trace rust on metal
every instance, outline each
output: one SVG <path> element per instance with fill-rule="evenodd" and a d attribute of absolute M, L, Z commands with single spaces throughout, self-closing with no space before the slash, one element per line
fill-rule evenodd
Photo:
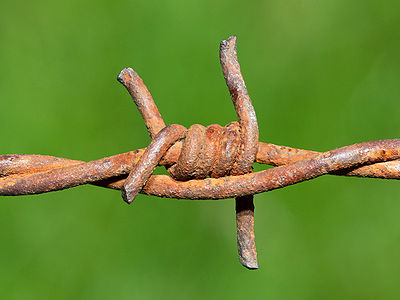
<path fill-rule="evenodd" d="M 133 69 L 129 68 L 124 68 L 121 72 L 117 78 L 117 80 L 123 84 L 126 88 L 132 97 L 142 116 L 144 120 L 149 133 L 152 139 L 156 136 L 158 132 L 162 130 L 166 126 L 153 99 L 145 84 L 139 76 Z"/>
<path fill-rule="evenodd" d="M 231 175 L 242 175 L 250 172 L 255 160 L 257 151 L 259 133 L 255 111 L 252 104 L 242 75 L 237 57 L 236 37 L 234 36 L 220 43 L 220 60 L 224 76 L 237 114 L 241 132 L 241 145 L 235 164 L 230 172 Z M 254 211 L 253 194 L 235 198 L 236 204 L 236 213 L 237 239 L 239 259 L 242 265 L 250 269 L 257 269 L 258 265 L 254 234 Z"/>
<path fill-rule="evenodd" d="M 128 203 L 132 203 L 134 199 L 140 191 L 159 163 L 162 157 L 169 148 L 177 141 L 181 139 L 185 136 L 186 128 L 180 125 L 174 124 L 166 127 L 158 133 L 135 165 L 124 183 L 122 190 L 122 198 Z"/>
<path fill-rule="evenodd" d="M 254 210 L 253 195 L 284 187 L 328 174 L 334 175 L 392 179 L 400 179 L 400 139 L 391 139 L 368 142 L 347 146 L 322 153 L 266 143 L 258 142 L 258 128 L 256 115 L 246 88 L 237 58 L 236 47 L 236 37 L 231 37 L 220 44 L 220 59 L 223 72 L 238 118 L 238 122 L 232 122 L 224 127 L 214 124 L 205 127 L 198 124 L 193 125 L 188 129 L 176 124 L 166 126 L 164 121 L 149 91 L 137 73 L 129 68 L 123 69 L 118 78 L 131 95 L 143 118 L 152 141 L 148 147 L 87 162 L 42 155 L 25 155 L 13 154 L 0 156 L 0 195 L 5 196 L 28 195 L 60 190 L 86 184 L 121 190 L 123 199 L 130 204 L 138 193 L 170 198 L 198 200 L 236 198 L 237 243 L 240 262 L 249 269 L 258 269 L 254 230 Z M 275 166 L 274 168 L 252 173 L 253 162 Z M 157 165 L 165 166 L 170 175 L 151 175 Z"/>

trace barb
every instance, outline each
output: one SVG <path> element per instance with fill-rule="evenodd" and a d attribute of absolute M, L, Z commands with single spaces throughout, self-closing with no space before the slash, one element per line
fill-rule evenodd
<path fill-rule="evenodd" d="M 166 126 L 150 93 L 138 74 L 130 68 L 124 69 L 117 78 L 128 90 L 142 115 L 152 140 L 147 148 L 116 155 L 89 162 L 85 162 L 42 155 L 20 155 L 16 154 L 0 156 L 0 195 L 8 196 L 36 194 L 70 188 L 80 185 L 89 184 L 121 190 L 124 201 L 131 203 L 139 192 L 145 194 L 178 199 L 215 199 L 236 198 L 236 210 L 237 236 L 239 259 L 244 266 L 250 269 L 258 269 L 257 256 L 254 239 L 254 212 L 253 195 L 312 179 L 326 174 L 389 179 L 400 179 L 400 139 L 383 140 L 362 143 L 344 147 L 322 153 L 266 143 L 258 142 L 258 127 L 255 112 L 250 100 L 240 69 L 236 53 L 236 37 L 231 37 L 220 44 L 220 58 L 224 76 L 238 116 L 238 122 L 233 122 L 224 127 L 215 124 L 204 127 L 198 124 L 193 125 L 188 129 L 176 124 Z M 254 173 L 250 172 L 254 162 L 272 165 L 277 167 Z M 164 165 L 170 175 L 151 175 L 157 165 Z"/>
<path fill-rule="evenodd" d="M 251 172 L 251 169 L 256 157 L 259 133 L 255 111 L 253 107 L 243 78 L 241 72 L 237 57 L 236 41 L 236 37 L 232 37 L 220 43 L 220 60 L 224 76 L 226 82 L 238 116 L 239 123 L 241 126 L 241 137 L 242 141 L 237 160 L 230 173 L 232 175 L 239 175 Z M 242 265 L 250 269 L 258 269 L 257 256 L 255 244 L 254 223 L 254 210 L 253 195 L 244 195 L 246 196 L 236 197 L 236 211 L 237 239 L 239 258 Z"/>

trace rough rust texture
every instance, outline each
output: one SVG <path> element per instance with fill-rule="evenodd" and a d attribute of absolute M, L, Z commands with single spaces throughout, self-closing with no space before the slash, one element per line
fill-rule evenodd
<path fill-rule="evenodd" d="M 151 96 L 140 77 L 131 69 L 127 68 L 122 71 L 118 79 L 126 87 L 136 104 L 144 119 L 149 133 L 153 140 L 124 183 L 122 189 L 122 197 L 127 203 L 131 203 L 147 181 L 165 153 L 176 141 L 185 135 L 180 155 L 176 164 L 167 169 L 172 178 L 182 181 L 209 176 L 215 178 L 231 175 L 240 175 L 250 172 L 255 159 L 258 148 L 258 127 L 255 112 L 250 100 L 240 69 L 236 52 L 236 37 L 232 37 L 220 43 L 220 59 L 223 73 L 240 122 L 233 122 L 222 128 L 214 126 L 206 128 L 198 124 L 192 125 L 185 134 L 182 128 L 173 135 L 172 131 L 161 130 L 165 124 Z M 239 259 L 243 266 L 253 270 L 258 268 L 254 237 L 254 207 L 252 194 L 236 198 L 236 209 L 237 239 Z"/>
<path fill-rule="evenodd" d="M 145 194 L 178 199 L 222 199 L 236 197 L 236 210 L 237 236 L 239 259 L 244 266 L 250 269 L 258 268 L 254 234 L 254 212 L 253 195 L 312 179 L 325 174 L 392 179 L 400 179 L 400 139 L 374 141 L 344 147 L 323 153 L 258 142 L 258 129 L 256 116 L 241 73 L 236 53 L 236 38 L 232 37 L 220 43 L 220 59 L 224 75 L 238 118 L 238 122 L 233 122 L 224 127 L 216 124 L 205 127 L 196 123 L 188 129 L 176 124 L 166 126 L 150 93 L 137 73 L 129 67 L 123 70 L 117 78 L 127 89 L 141 113 L 152 141 L 149 147 L 88 162 L 79 161 L 42 155 L 20 155 L 16 154 L 0 156 L 0 195 L 29 195 L 65 189 L 85 184 L 91 184 L 121 190 L 123 199 L 130 204 L 139 192 Z M 253 161 L 277 167 L 263 171 L 251 173 Z M 157 165 L 164 165 L 171 176 L 151 175 Z"/>
<path fill-rule="evenodd" d="M 180 125 L 174 124 L 166 127 L 159 132 L 150 144 L 133 168 L 126 180 L 122 188 L 122 198 L 128 203 L 132 203 L 135 198 L 151 175 L 167 150 L 177 141 L 181 139 L 185 136 L 186 128 Z"/>
<path fill-rule="evenodd" d="M 120 82 L 124 85 L 132 97 L 139 110 L 142 115 L 151 138 L 155 138 L 158 132 L 159 132 L 166 126 L 157 107 L 154 102 L 153 98 L 142 80 L 139 76 L 132 68 L 126 68 L 122 70 L 117 79 Z"/>
<path fill-rule="evenodd" d="M 233 175 L 242 175 L 250 172 L 256 157 L 259 136 L 258 127 L 255 111 L 252 104 L 243 78 L 241 72 L 237 56 L 236 38 L 234 36 L 220 43 L 220 60 L 225 80 L 227 84 L 239 121 L 241 132 L 241 145 L 236 162 L 229 174 Z M 239 259 L 242 265 L 250 269 L 258 269 L 257 255 L 255 245 L 254 222 L 254 213 L 253 194 L 235 198 L 236 204 L 236 212 L 237 240 Z"/>
<path fill-rule="evenodd" d="M 0 155 L 0 195 L 4 196 L 36 194 L 60 190 L 86 184 L 93 184 L 113 189 L 121 189 L 120 181 L 125 179 L 146 149 L 140 149 L 132 151 L 115 155 L 90 162 L 86 162 L 44 155 L 15 154 L 7 155 Z M 299 161 L 316 157 L 322 153 L 259 142 L 256 160 L 257 163 L 275 166 L 284 166 Z M 359 165 L 328 173 L 334 175 L 389 179 L 400 179 L 400 160 L 388 158 L 387 160 L 368 165 Z M 160 162 L 160 165 L 172 165 L 177 162 L 182 144 L 178 142 L 170 148 Z M 44 185 L 35 187 L 35 184 L 44 173 L 48 174 L 44 177 L 53 182 L 65 180 L 63 184 L 59 183 L 54 187 Z M 5 190 L 4 186 L 11 186 L 10 181 L 16 181 L 20 179 L 26 181 L 27 190 L 19 190 L 15 187 Z M 57 171 L 57 172 L 45 173 L 50 170 Z M 72 179 L 79 175 L 80 179 Z M 78 174 L 83 170 L 83 174 Z M 151 175 L 156 177 L 161 175 Z M 229 176 L 225 179 L 230 180 Z M 396 141 L 399 139 L 389 140 Z"/>

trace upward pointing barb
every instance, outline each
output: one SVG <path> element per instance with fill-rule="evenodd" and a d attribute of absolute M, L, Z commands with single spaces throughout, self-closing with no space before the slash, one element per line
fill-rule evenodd
<path fill-rule="evenodd" d="M 142 80 L 139 76 L 133 69 L 129 68 L 124 68 L 118 76 L 117 80 L 124 85 L 132 97 L 140 112 L 145 122 L 148 131 L 152 139 L 165 127 L 165 123 L 149 91 Z"/>
<path fill-rule="evenodd" d="M 237 163 L 230 172 L 231 175 L 240 175 L 249 173 L 256 158 L 258 141 L 259 136 L 257 120 L 254 108 L 251 102 L 241 71 L 237 56 L 237 45 L 235 35 L 221 42 L 220 47 L 220 60 L 225 80 L 229 90 L 238 118 L 241 130 L 241 148 L 238 155 Z M 257 255 L 255 243 L 254 222 L 254 210 L 253 195 L 247 195 L 245 196 L 236 198 L 236 211 L 237 239 L 239 259 L 242 265 L 250 269 L 258 269 Z"/>

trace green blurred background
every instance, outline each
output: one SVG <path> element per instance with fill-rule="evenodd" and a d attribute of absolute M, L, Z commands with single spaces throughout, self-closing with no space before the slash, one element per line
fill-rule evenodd
<path fill-rule="evenodd" d="M 5 1 L 0 4 L 0 118 L 2 133 L 1 153 L 40 153 L 75 159 L 90 160 L 147 146 L 150 141 L 143 122 L 132 100 L 115 78 L 123 67 L 131 66 L 143 77 L 167 123 L 194 124 L 227 123 L 235 119 L 235 113 L 224 82 L 218 59 L 219 41 L 234 34 L 238 36 L 239 61 L 259 120 L 260 140 L 302 148 L 323 151 L 362 141 L 399 137 L 400 58 L 400 1 L 277 1 L 75 1 Z M 326 176 L 315 180 L 256 196 L 256 239 L 261 269 L 250 272 L 240 266 L 237 257 L 233 200 L 211 201 L 193 201 L 162 199 L 140 195 L 132 206 L 125 205 L 119 192 L 88 186 L 35 196 L 3 197 L 0 202 L 0 298 L 5 299 L 237 299 L 247 297 L 255 299 L 400 299 L 400 219 L 399 182 L 393 181 Z"/>

